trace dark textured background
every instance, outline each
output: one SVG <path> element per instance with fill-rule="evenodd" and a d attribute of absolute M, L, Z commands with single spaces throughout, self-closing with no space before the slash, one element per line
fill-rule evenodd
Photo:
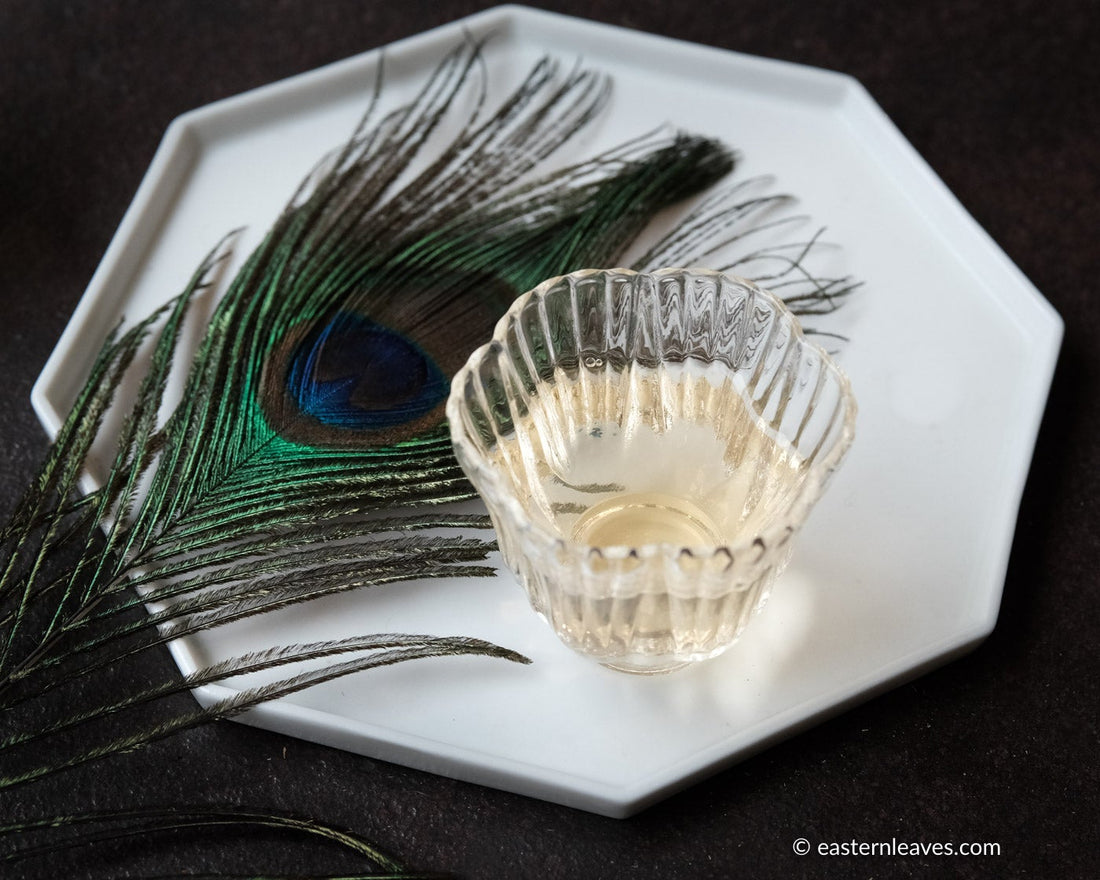
<path fill-rule="evenodd" d="M 0 820 L 78 809 L 179 800 L 276 808 L 305 813 L 366 835 L 407 864 L 469 878 L 842 877 L 1094 877 L 1100 875 L 1097 828 L 1098 580 L 1100 557 L 1100 408 L 1097 395 L 1100 256 L 1100 14 L 1095 3 L 1069 0 L 959 0 L 929 4 L 750 0 L 729 4 L 632 0 L 590 0 L 552 5 L 559 11 L 737 50 L 840 70 L 857 77 L 970 211 L 1066 319 L 1065 343 L 1023 504 L 998 628 L 977 652 L 785 742 L 627 821 L 611 820 L 413 771 L 228 723 L 199 728 L 137 753 L 0 795 Z M 380 2 L 197 0 L 0 0 L 0 511 L 8 510 L 46 446 L 28 403 L 30 388 L 76 305 L 172 118 L 196 106 L 372 48 L 484 8 L 459 0 Z M 137 843 L 73 860 L 53 856 L 27 876 L 101 877 L 249 868 L 285 873 L 349 868 L 324 850 L 267 836 L 219 835 Z M 796 836 L 819 840 L 997 841 L 1000 858 L 798 858 L 790 850 Z M 139 681 L 171 666 L 166 654 L 122 673 Z"/>

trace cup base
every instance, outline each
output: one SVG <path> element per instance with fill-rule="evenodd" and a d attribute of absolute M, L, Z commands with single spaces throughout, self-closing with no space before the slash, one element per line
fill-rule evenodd
<path fill-rule="evenodd" d="M 613 671 L 639 675 L 660 675 L 667 674 L 691 665 L 693 661 L 658 661 L 650 666 L 644 663 L 634 663 L 627 661 L 601 661 L 601 665 Z"/>
<path fill-rule="evenodd" d="M 661 492 L 636 492 L 613 496 L 589 508 L 578 520 L 573 528 L 572 539 L 579 543 L 594 547 L 623 546 L 632 547 L 652 543 L 665 543 L 682 547 L 721 544 L 722 538 L 719 529 L 702 510 L 688 499 Z"/>

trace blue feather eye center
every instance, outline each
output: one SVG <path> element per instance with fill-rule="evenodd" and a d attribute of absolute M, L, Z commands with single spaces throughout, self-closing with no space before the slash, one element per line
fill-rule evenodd
<path fill-rule="evenodd" d="M 402 334 L 360 315 L 344 312 L 304 339 L 292 357 L 287 376 L 287 388 L 301 412 L 326 425 L 353 430 L 374 430 L 394 427 L 425 415 L 446 399 L 449 386 L 446 376 L 431 357 L 417 344 Z"/>

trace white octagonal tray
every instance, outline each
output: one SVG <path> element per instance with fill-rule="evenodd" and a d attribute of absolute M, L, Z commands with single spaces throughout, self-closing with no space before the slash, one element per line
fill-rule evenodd
<path fill-rule="evenodd" d="M 570 653 L 530 610 L 511 577 L 393 585 L 313 603 L 172 644 L 172 653 L 183 672 L 250 648 L 374 632 L 412 632 L 483 637 L 528 655 L 530 667 L 474 657 L 418 661 L 337 680 L 248 713 L 247 723 L 404 764 L 613 816 L 626 816 L 785 735 L 977 645 L 995 626 L 1016 514 L 1063 330 L 1059 317 L 957 202 L 856 81 L 843 75 L 726 52 L 515 7 L 502 7 L 387 47 L 385 101 L 404 101 L 463 33 L 495 33 L 485 52 L 492 82 L 514 84 L 543 53 L 605 71 L 615 82 L 611 106 L 582 144 L 586 156 L 665 123 L 722 139 L 743 153 L 738 175 L 774 174 L 777 188 L 798 195 L 800 209 L 827 226 L 833 261 L 865 284 L 828 327 L 850 338 L 838 351 L 861 405 L 856 445 L 801 537 L 792 565 L 740 642 L 716 660 L 668 676 L 636 677 L 606 670 Z M 231 271 L 255 244 L 320 155 L 347 139 L 369 100 L 380 54 L 373 52 L 185 114 L 171 125 L 146 177 L 32 396 L 46 430 L 55 433 L 101 339 L 121 314 L 137 319 L 177 292 L 212 245 L 231 228 L 248 227 Z M 227 693 L 220 686 L 196 694 L 206 703 Z"/>

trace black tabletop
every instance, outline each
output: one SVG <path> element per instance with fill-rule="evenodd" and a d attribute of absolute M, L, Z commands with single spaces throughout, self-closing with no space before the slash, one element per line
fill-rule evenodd
<path fill-rule="evenodd" d="M 833 2 L 660 3 L 592 0 L 537 6 L 695 42 L 842 71 L 859 79 L 967 209 L 1064 317 L 1067 332 L 1019 517 L 998 627 L 976 651 L 727 769 L 629 820 L 615 820 L 409 769 L 228 722 L 200 726 L 137 751 L 0 793 L 0 823 L 105 808 L 184 803 L 303 815 L 362 836 L 407 866 L 466 878 L 869 877 L 1091 877 L 1100 872 L 1097 826 L 1098 753 L 1097 572 L 1100 568 L 1100 405 L 1098 395 L 1100 312 L 1095 293 L 1100 271 L 1100 12 L 1084 0 L 907 3 Z M 0 295 L 5 325 L 0 346 L 0 510 L 9 511 L 46 449 L 46 438 L 30 408 L 29 392 L 114 233 L 171 119 L 187 110 L 423 31 L 488 6 L 475 2 L 119 0 L 0 0 Z M 356 870 L 335 848 L 280 833 L 232 828 L 166 837 L 154 836 L 19 863 L 0 875 L 89 877 L 205 874 L 322 875 Z M 792 844 L 800 837 L 814 842 L 998 843 L 999 855 L 797 855 Z M 116 670 L 136 685 L 173 668 L 165 651 Z"/>

